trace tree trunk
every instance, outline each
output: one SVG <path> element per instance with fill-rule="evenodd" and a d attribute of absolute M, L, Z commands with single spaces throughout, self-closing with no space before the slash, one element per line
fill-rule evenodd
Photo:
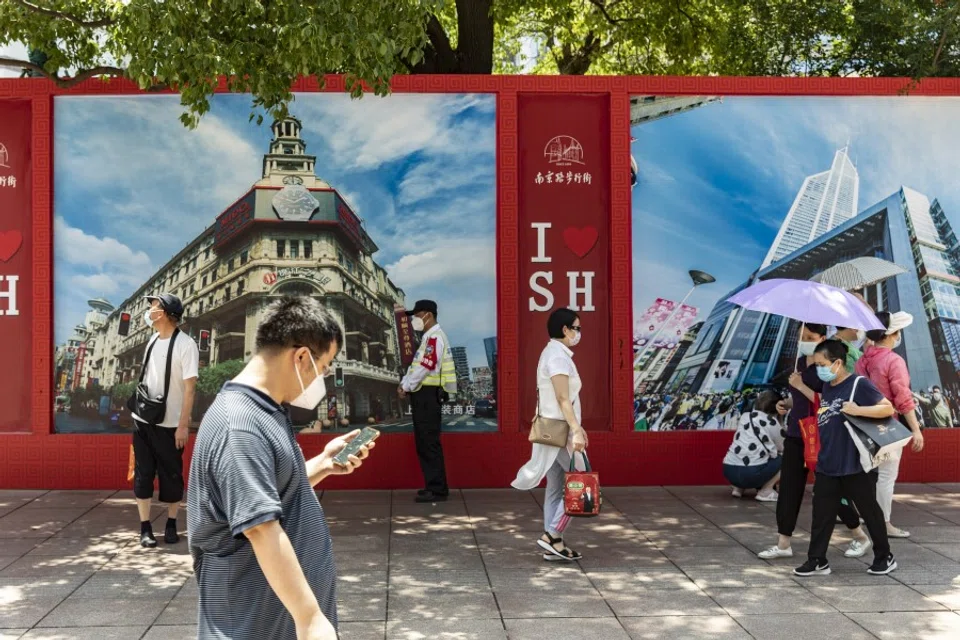
<path fill-rule="evenodd" d="M 424 52 L 424 58 L 419 64 L 412 67 L 411 72 L 417 74 L 491 74 L 493 69 L 494 24 L 491 12 L 493 0 L 456 0 L 458 27 L 458 45 L 455 51 L 451 45 L 449 37 L 436 17 L 431 15 L 427 25 L 427 33 L 430 41 Z"/>
<path fill-rule="evenodd" d="M 562 50 L 556 53 L 557 64 L 559 73 L 563 75 L 584 75 L 590 70 L 595 55 L 600 49 L 600 39 L 591 32 L 586 37 L 583 45 L 575 50 L 568 44 L 563 45 Z"/>

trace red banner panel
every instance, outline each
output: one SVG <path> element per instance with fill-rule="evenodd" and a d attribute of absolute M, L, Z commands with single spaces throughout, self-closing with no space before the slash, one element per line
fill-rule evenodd
<path fill-rule="evenodd" d="M 31 104 L 27 100 L 0 100 L 0 352 L 3 356 L 3 379 L 0 383 L 0 432 L 30 432 L 30 421 L 32 352 L 30 339 L 32 322 L 31 281 L 31 255 L 30 242 L 32 231 L 31 199 Z"/>
<path fill-rule="evenodd" d="M 610 248 L 610 104 L 608 95 L 522 95 L 518 97 L 520 236 L 520 351 L 521 420 L 534 416 L 536 399 L 536 367 L 542 350 L 549 338 L 545 325 L 552 310 L 567 307 L 581 314 L 582 342 L 575 348 L 575 361 L 585 386 L 580 396 L 585 429 L 610 430 L 611 412 L 610 324 L 608 303 Z"/>

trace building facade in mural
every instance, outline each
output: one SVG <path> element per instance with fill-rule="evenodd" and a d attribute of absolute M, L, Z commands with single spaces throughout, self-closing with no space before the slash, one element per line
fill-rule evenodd
<path fill-rule="evenodd" d="M 859 188 L 859 174 L 848 154 L 848 148 L 837 150 L 830 170 L 806 177 L 762 265 L 764 269 L 856 216 L 858 210 Z"/>
<path fill-rule="evenodd" d="M 720 362 L 728 362 L 727 369 L 737 372 L 731 388 L 737 389 L 769 383 L 784 384 L 796 358 L 798 323 L 776 316 L 743 310 L 723 301 L 755 280 L 775 278 L 808 279 L 835 265 L 859 257 L 870 256 L 888 260 L 908 269 L 906 273 L 868 288 L 861 293 L 876 310 L 909 311 L 916 319 L 905 331 L 900 353 L 907 359 L 915 392 L 937 385 L 960 394 L 957 372 L 960 367 L 960 246 L 940 202 L 905 186 L 896 192 L 760 271 L 737 289 L 723 296 L 707 318 L 667 385 L 668 389 L 700 393 L 719 390 L 712 375 Z"/>
<path fill-rule="evenodd" d="M 344 378 L 342 387 L 328 380 L 329 398 L 337 400 L 338 416 L 360 420 L 377 413 L 390 417 L 403 415 L 396 394 L 400 373 L 395 307 L 404 305 L 404 292 L 389 279 L 386 269 L 373 259 L 378 249 L 344 196 L 316 175 L 316 157 L 307 154 L 300 121 L 292 117 L 272 124 L 273 139 L 263 159 L 262 178 L 216 218 L 215 222 L 158 270 L 90 332 L 87 348 L 92 373 L 106 387 L 136 379 L 150 331 L 141 319 L 147 305 L 142 296 L 165 291 L 180 296 L 185 306 L 185 330 L 200 342 L 200 332 L 207 332 L 209 347 L 201 353 L 201 366 L 213 366 L 230 360 L 249 360 L 254 350 L 255 332 L 267 306 L 282 294 L 315 295 L 340 319 L 347 339 L 333 366 Z M 127 336 L 118 332 L 123 313 L 132 318 Z"/>

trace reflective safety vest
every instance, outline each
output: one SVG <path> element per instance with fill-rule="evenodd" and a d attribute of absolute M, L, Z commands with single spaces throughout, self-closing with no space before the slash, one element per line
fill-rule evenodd
<path fill-rule="evenodd" d="M 426 351 L 429 346 L 433 337 L 439 336 L 443 343 L 443 354 L 439 356 L 440 366 L 433 369 L 413 391 L 419 391 L 423 386 L 442 387 L 448 394 L 453 395 L 457 393 L 457 383 L 455 366 L 449 341 L 446 335 L 437 325 L 432 331 L 425 335 L 418 349 L 409 371 L 411 374 L 418 368 L 422 367 L 422 363 L 427 355 Z"/>

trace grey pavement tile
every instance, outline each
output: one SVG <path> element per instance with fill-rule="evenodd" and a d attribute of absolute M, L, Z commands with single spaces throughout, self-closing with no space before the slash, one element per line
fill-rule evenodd
<path fill-rule="evenodd" d="M 541 569 L 528 570 L 506 569 L 492 569 L 488 572 L 489 580 L 494 590 L 521 591 L 528 590 L 532 592 L 539 592 L 557 590 L 564 592 L 571 590 L 579 590 L 596 591 L 595 586 L 586 573 L 575 564 L 565 564 L 557 566 L 547 566 Z"/>
<path fill-rule="evenodd" d="M 357 534 L 357 535 L 334 537 L 332 538 L 334 551 L 336 555 L 340 556 L 349 553 L 367 554 L 370 553 L 386 553 L 391 542 L 390 537 L 384 534 Z"/>
<path fill-rule="evenodd" d="M 67 596 L 45 596 L 19 600 L 15 602 L 4 602 L 0 608 L 0 628 L 29 628 L 34 626 L 61 603 Z"/>
<path fill-rule="evenodd" d="M 529 618 L 597 618 L 614 617 L 613 612 L 608 604 L 596 590 L 590 591 L 585 590 L 567 593 L 550 593 L 547 598 L 540 592 L 527 590 L 517 591 L 500 589 L 495 591 L 497 602 L 504 619 Z"/>
<path fill-rule="evenodd" d="M 755 566 L 758 562 L 756 554 L 741 546 L 731 546 L 729 547 L 674 547 L 663 549 L 662 553 L 671 561 L 682 568 L 689 566 L 695 566 L 722 563 L 732 566 L 742 565 Z"/>
<path fill-rule="evenodd" d="M 331 505 L 389 505 L 392 501 L 392 492 L 384 490 L 328 490 L 322 492 L 319 497 L 321 504 L 325 509 Z"/>
<path fill-rule="evenodd" d="M 385 566 L 382 570 L 370 571 L 346 571 L 338 568 L 338 573 L 337 588 L 341 591 L 379 591 L 387 589 L 387 577 L 388 573 Z"/>
<path fill-rule="evenodd" d="M 197 636 L 197 626 L 195 625 L 188 625 L 166 626 L 154 625 L 143 638 L 142 640 L 196 640 Z"/>
<path fill-rule="evenodd" d="M 462 571 L 452 570 L 426 570 L 403 572 L 394 570 L 390 573 L 389 584 L 392 589 L 420 589 L 427 588 L 466 589 L 489 588 L 489 580 L 486 572 L 475 570 L 466 570 Z"/>
<path fill-rule="evenodd" d="M 110 490 L 54 490 L 46 493 L 32 501 L 30 506 L 62 508 L 92 508 L 99 505 L 112 496 L 114 492 Z"/>
<path fill-rule="evenodd" d="M 0 570 L 8 566 L 16 561 L 20 559 L 21 556 L 17 555 L 18 556 L 8 556 L 0 555 Z"/>
<path fill-rule="evenodd" d="M 631 592 L 637 589 L 654 588 L 661 590 L 686 589 L 695 588 L 695 584 L 685 572 L 670 563 L 662 566 L 640 567 L 622 567 L 617 570 L 588 570 L 587 575 L 601 592 Z"/>
<path fill-rule="evenodd" d="M 95 538 L 74 538 L 53 537 L 41 542 L 26 554 L 30 556 L 61 556 L 80 557 L 88 555 L 108 555 L 118 553 L 126 544 L 115 540 L 103 540 Z M 0 543 L 0 550 L 2 550 L 2 543 Z"/>
<path fill-rule="evenodd" d="M 757 587 L 722 589 L 709 589 L 705 591 L 731 616 L 795 614 L 800 613 L 833 613 L 837 610 L 826 602 L 800 586 L 793 585 L 778 587 Z"/>
<path fill-rule="evenodd" d="M 385 622 L 379 621 L 372 621 L 368 622 L 341 622 L 339 630 L 340 636 L 340 640 L 384 640 L 386 636 L 385 633 Z"/>
<path fill-rule="evenodd" d="M 192 625 L 197 623 L 198 619 L 198 598 L 196 595 L 188 594 L 186 595 L 179 595 L 169 602 L 160 615 L 155 624 L 160 625 Z"/>
<path fill-rule="evenodd" d="M 379 591 L 366 591 L 338 592 L 338 616 L 341 621 L 385 621 L 387 616 L 387 589 Z"/>
<path fill-rule="evenodd" d="M 502 621 L 498 619 L 445 619 L 440 620 L 392 621 L 387 623 L 386 637 L 391 640 L 509 640 Z"/>
<path fill-rule="evenodd" d="M 390 555 L 390 564 L 391 572 L 395 570 L 404 573 L 426 570 L 447 571 L 481 571 L 485 570 L 484 559 L 476 549 L 457 553 L 450 553 L 443 555 Z M 495 553 L 491 552 L 491 557 L 497 557 Z"/>
<path fill-rule="evenodd" d="M 720 565 L 686 566 L 683 571 L 697 586 L 704 589 L 717 588 L 779 586 L 789 586 L 790 571 L 783 567 L 776 567 L 759 563 L 755 566 L 730 566 Z"/>
<path fill-rule="evenodd" d="M 954 585 L 918 585 L 911 587 L 915 590 L 927 597 L 954 611 L 960 611 L 960 584 Z"/>
<path fill-rule="evenodd" d="M 48 629 L 34 629 L 23 635 L 22 640 L 139 640 L 147 630 L 147 625 L 141 626 L 91 627 L 56 628 Z"/>
<path fill-rule="evenodd" d="M 653 588 L 639 589 L 627 592 L 601 592 L 618 617 L 701 616 L 723 615 L 724 611 L 703 591 L 691 584 L 690 588 L 678 590 L 664 590 Z"/>
<path fill-rule="evenodd" d="M 956 640 L 960 635 L 960 615 L 950 612 L 938 612 L 908 613 L 898 612 L 896 613 L 874 613 L 852 614 L 849 617 L 878 638 L 882 640 L 901 640 L 906 638 L 928 640 Z"/>
<path fill-rule="evenodd" d="M 26 633 L 28 629 L 0 629 L 0 640 L 17 640 L 22 637 L 22 635 Z"/>
<path fill-rule="evenodd" d="M 590 620 L 570 619 L 541 620 L 529 619 L 524 620 L 514 619 L 504 619 L 509 640 L 555 640 L 566 637 L 580 637 L 592 640 L 630 640 L 630 636 L 617 619 L 613 618 L 595 618 Z"/>
<path fill-rule="evenodd" d="M 32 577 L 41 578 L 47 577 L 90 576 L 109 561 L 109 557 L 92 555 L 79 558 L 71 558 L 35 556 L 25 556 L 0 571 L 0 578 Z"/>
<path fill-rule="evenodd" d="M 922 544 L 923 547 L 954 562 L 960 562 L 960 539 L 951 543 L 926 543 Z"/>
<path fill-rule="evenodd" d="M 500 614 L 493 593 L 488 587 L 465 588 L 455 591 L 439 588 L 413 588 L 401 587 L 390 589 L 388 605 L 388 621 L 396 621 L 450 619 L 500 619 Z"/>
<path fill-rule="evenodd" d="M 843 613 L 883 612 L 942 611 L 944 606 L 908 587 L 901 585 L 885 585 L 881 586 L 811 586 L 811 592 Z"/>
<path fill-rule="evenodd" d="M 11 538 L 2 538 L 0 541 L 0 555 L 5 556 L 21 556 L 30 552 L 38 545 L 43 543 L 46 539 L 38 538 L 15 539 Z"/>
<path fill-rule="evenodd" d="M 335 560 L 338 571 L 355 572 L 383 571 L 388 567 L 388 555 L 386 550 L 378 552 L 351 553 L 343 552 L 334 554 Z"/>
<path fill-rule="evenodd" d="M 891 575 L 898 581 L 907 585 L 945 585 L 960 584 L 960 570 L 951 563 L 949 567 L 906 565 L 901 567 Z"/>
<path fill-rule="evenodd" d="M 632 640 L 750 640 L 751 636 L 731 617 L 724 615 L 712 616 L 684 616 L 629 618 L 620 618 L 620 621 Z"/>
<path fill-rule="evenodd" d="M 709 547 L 717 546 L 722 547 L 739 546 L 738 542 L 718 527 L 711 527 L 694 530 L 689 530 L 685 528 L 656 530 L 646 529 L 640 529 L 641 533 L 651 542 L 659 548 L 688 546 Z"/>
<path fill-rule="evenodd" d="M 754 640 L 782 640 L 786 638 L 793 640 L 823 640 L 833 638 L 848 640 L 874 640 L 874 636 L 866 631 L 856 623 L 840 613 L 820 613 L 818 614 L 793 614 L 737 616 L 736 620 L 749 634 Z"/>
<path fill-rule="evenodd" d="M 103 600 L 115 598 L 120 599 L 156 599 L 162 601 L 169 601 L 177 595 L 186 580 L 182 577 L 147 576 L 114 572 L 98 572 L 92 576 L 73 593 L 72 598 L 81 598 Z"/>
<path fill-rule="evenodd" d="M 147 626 L 153 623 L 165 607 L 168 602 L 146 599 L 125 599 L 115 598 L 101 600 L 71 597 L 64 601 L 41 621 L 38 626 L 44 628 L 81 627 L 135 625 Z"/>
<path fill-rule="evenodd" d="M 950 525 L 952 526 L 915 526 L 908 528 L 911 534 L 910 541 L 920 544 L 929 543 L 953 543 L 960 542 L 960 526 Z"/>

